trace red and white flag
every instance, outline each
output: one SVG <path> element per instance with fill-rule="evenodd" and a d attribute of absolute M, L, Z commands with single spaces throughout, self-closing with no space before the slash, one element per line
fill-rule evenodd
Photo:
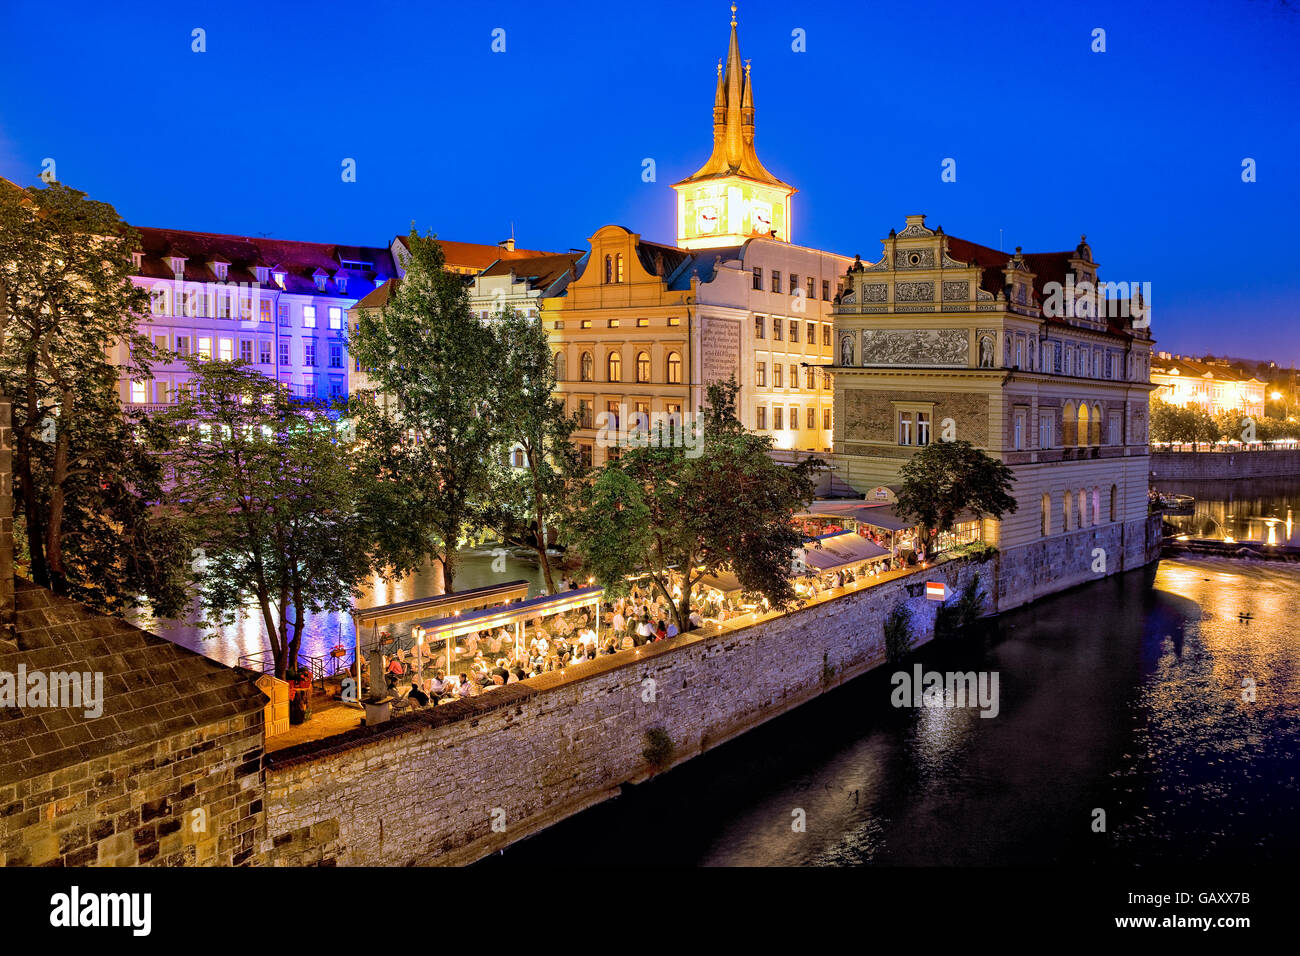
<path fill-rule="evenodd" d="M 941 582 L 926 582 L 926 596 L 928 600 L 944 601 L 946 598 L 946 585 Z"/>

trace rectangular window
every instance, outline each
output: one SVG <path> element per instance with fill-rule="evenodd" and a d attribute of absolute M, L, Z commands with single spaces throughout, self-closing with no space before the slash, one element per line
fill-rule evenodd
<path fill-rule="evenodd" d="M 1052 420 L 1044 413 L 1040 412 L 1039 447 L 1043 449 L 1047 449 L 1053 447 L 1053 437 Z"/>
<path fill-rule="evenodd" d="M 753 285 L 753 289 L 761 291 L 763 287 L 762 269 L 759 267 L 753 267 L 753 277 L 752 281 Z"/>
<path fill-rule="evenodd" d="M 806 341 L 808 345 L 816 345 L 816 322 L 806 322 Z"/>
<path fill-rule="evenodd" d="M 815 377 L 816 369 L 810 365 L 805 368 L 805 388 L 809 390 L 815 390 Z"/>
<path fill-rule="evenodd" d="M 638 318 L 636 321 L 636 327 L 640 328 L 644 328 L 649 326 L 649 320 L 646 318 Z"/>
<path fill-rule="evenodd" d="M 341 343 L 335 342 L 329 343 L 329 368 L 343 368 L 342 349 Z"/>
<path fill-rule="evenodd" d="M 616 401 L 607 401 L 608 427 L 614 430 L 618 430 L 619 426 L 619 421 L 620 403 Z"/>
<path fill-rule="evenodd" d="M 898 444 L 905 446 L 913 444 L 913 412 L 900 411 L 898 414 Z"/>
<path fill-rule="evenodd" d="M 832 430 L 832 410 L 826 407 L 823 411 L 823 429 L 828 432 Z"/>
<path fill-rule="evenodd" d="M 304 305 L 302 310 L 303 324 L 303 328 L 316 328 L 316 307 L 313 305 Z"/>
<path fill-rule="evenodd" d="M 182 356 L 188 356 L 190 347 L 190 338 L 187 336 L 177 336 L 175 340 L 175 351 Z"/>
<path fill-rule="evenodd" d="M 197 354 L 200 359 L 205 361 L 212 359 L 212 339 L 209 337 L 198 337 L 198 343 Z"/>
<path fill-rule="evenodd" d="M 791 273 L 790 277 L 789 286 L 789 291 L 792 296 L 797 295 L 799 288 L 799 278 L 798 274 Z"/>
<path fill-rule="evenodd" d="M 157 349 L 165 351 L 168 345 L 168 338 L 166 333 L 154 335 L 154 344 Z"/>
<path fill-rule="evenodd" d="M 831 347 L 832 341 L 832 328 L 830 324 L 823 324 L 822 329 L 822 346 L 827 348 Z"/>
<path fill-rule="evenodd" d="M 815 289 L 816 279 L 810 276 L 807 281 L 807 297 L 810 299 L 816 299 L 816 291 Z"/>
<path fill-rule="evenodd" d="M 667 320 L 667 326 L 674 327 L 680 326 L 680 317 L 669 317 Z M 648 320 L 639 320 L 638 324 L 639 326 L 643 321 L 647 327 L 648 325 Z"/>
<path fill-rule="evenodd" d="M 830 285 L 829 280 L 822 280 L 822 299 L 825 301 L 830 301 L 831 297 L 830 292 Z"/>
<path fill-rule="evenodd" d="M 773 270 L 771 274 L 772 287 L 771 292 L 780 294 L 781 290 L 781 271 Z"/>
<path fill-rule="evenodd" d="M 1016 410 L 1014 414 L 1013 431 L 1013 448 L 1021 451 L 1024 447 L 1024 434 L 1026 423 L 1026 411 L 1022 410 Z"/>
<path fill-rule="evenodd" d="M 811 407 L 807 409 L 807 429 L 811 431 L 816 430 L 816 409 Z"/>
<path fill-rule="evenodd" d="M 756 385 L 759 387 L 766 387 L 767 381 L 767 374 L 766 376 L 767 367 L 765 362 L 759 362 L 756 367 Z"/>
<path fill-rule="evenodd" d="M 789 341 L 793 343 L 799 343 L 799 322 L 792 320 L 789 323 Z"/>
<path fill-rule="evenodd" d="M 286 338 L 279 339 L 279 364 L 284 366 L 291 365 L 291 349 L 290 351 L 291 340 Z"/>
<path fill-rule="evenodd" d="M 343 396 L 344 392 L 344 384 L 340 379 L 332 378 L 330 380 L 330 393 L 331 397 L 338 398 Z"/>
<path fill-rule="evenodd" d="M 304 365 L 308 367 L 314 367 L 317 365 L 316 358 L 316 340 L 308 339 L 304 341 Z"/>
<path fill-rule="evenodd" d="M 282 327 L 289 327 L 291 324 L 290 320 L 289 307 L 288 303 L 282 302 L 279 305 L 279 325 Z"/>
<path fill-rule="evenodd" d="M 931 421 L 930 412 L 916 412 L 916 444 L 919 446 L 925 446 L 930 443 Z"/>
<path fill-rule="evenodd" d="M 1019 368 L 1023 365 L 1022 350 L 1023 346 L 1021 341 L 1017 340 L 1015 344 L 1015 367 Z"/>
<path fill-rule="evenodd" d="M 755 338 L 760 340 L 765 338 L 765 321 L 763 317 L 759 316 L 755 316 Z"/>
<path fill-rule="evenodd" d="M 798 366 L 793 364 L 789 365 L 789 381 L 791 389 L 796 389 L 799 387 L 798 378 Z"/>
<path fill-rule="evenodd" d="M 784 429 L 784 406 L 773 406 L 773 429 L 778 431 Z"/>
<path fill-rule="evenodd" d="M 783 324 L 781 319 L 777 318 L 773 318 L 772 322 L 773 336 L 773 340 L 780 341 L 783 339 Z"/>
<path fill-rule="evenodd" d="M 584 329 L 588 329 L 592 328 L 592 320 L 588 319 L 580 320 L 580 328 Z"/>
<path fill-rule="evenodd" d="M 245 363 L 252 364 L 253 358 L 253 342 L 250 340 L 240 340 L 240 360 Z"/>
<path fill-rule="evenodd" d="M 580 427 L 585 428 L 593 428 L 593 410 L 590 401 L 586 399 L 578 399 L 578 414 Z"/>
<path fill-rule="evenodd" d="M 800 411 L 798 406 L 791 406 L 789 410 L 790 412 L 790 426 L 791 430 L 799 430 L 800 426 Z"/>
<path fill-rule="evenodd" d="M 773 363 L 773 387 L 778 388 L 784 387 L 784 366 L 778 363 Z"/>
<path fill-rule="evenodd" d="M 139 404 L 147 403 L 148 399 L 148 383 L 143 381 L 132 381 L 131 386 L 131 402 Z"/>
<path fill-rule="evenodd" d="M 272 348 L 270 340 L 261 340 L 259 343 L 259 364 L 268 365 L 272 363 Z"/>
<path fill-rule="evenodd" d="M 608 328 L 618 328 L 620 324 L 620 319 L 615 318 L 608 320 Z"/>
<path fill-rule="evenodd" d="M 219 341 L 219 359 L 222 361 L 232 361 L 233 357 L 234 343 L 232 339 L 222 337 Z"/>
<path fill-rule="evenodd" d="M 759 405 L 756 409 L 756 430 L 767 430 L 767 407 Z"/>
<path fill-rule="evenodd" d="M 342 331 L 342 307 L 329 307 L 328 311 L 329 329 L 335 331 Z"/>
<path fill-rule="evenodd" d="M 259 322 L 269 324 L 272 320 L 272 301 L 268 298 L 259 299 Z"/>

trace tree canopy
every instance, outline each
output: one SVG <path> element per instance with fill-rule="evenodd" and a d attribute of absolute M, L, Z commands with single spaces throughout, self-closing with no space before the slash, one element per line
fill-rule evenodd
<path fill-rule="evenodd" d="M 900 516 L 915 521 L 926 529 L 942 532 L 950 531 L 963 511 L 968 511 L 979 517 L 989 516 L 998 519 L 1017 510 L 1017 502 L 1010 492 L 1014 481 L 1012 470 L 998 459 L 992 458 L 968 441 L 940 441 L 926 446 L 914 454 L 899 470 L 901 485 L 895 508 Z"/>

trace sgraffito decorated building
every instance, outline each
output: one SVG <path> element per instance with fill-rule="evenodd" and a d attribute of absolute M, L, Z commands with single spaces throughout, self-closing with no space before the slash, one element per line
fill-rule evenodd
<path fill-rule="evenodd" d="M 1018 510 L 1000 521 L 984 520 L 983 537 L 1004 550 L 1025 546 L 1053 548 L 1043 570 L 1077 568 L 1084 579 L 1093 566 L 1117 569 L 1117 556 L 1130 550 L 1125 538 L 1146 528 L 1148 479 L 1148 402 L 1152 343 L 1148 311 L 1139 298 L 1100 300 L 1094 295 L 1099 268 L 1085 239 L 1069 252 L 1006 253 L 945 234 L 910 215 L 902 232 L 889 231 L 879 263 L 853 265 L 836 309 L 834 362 L 836 421 L 834 465 L 840 477 L 859 492 L 896 483 L 901 465 L 924 445 L 941 440 L 967 440 L 1013 468 Z M 1092 553 L 1104 535 L 1109 566 Z"/>

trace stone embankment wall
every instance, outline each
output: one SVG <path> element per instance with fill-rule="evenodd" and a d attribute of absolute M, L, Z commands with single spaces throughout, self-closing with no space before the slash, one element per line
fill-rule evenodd
<path fill-rule="evenodd" d="M 932 640 L 937 604 L 924 597 L 925 581 L 944 581 L 954 597 L 978 575 L 989 612 L 1015 607 L 1041 595 L 1154 561 L 1159 551 L 1159 517 L 1054 536 L 983 562 L 963 558 L 738 630 L 696 632 L 573 667 L 563 676 L 547 675 L 463 701 L 277 753 L 266 759 L 265 784 L 270 860 L 276 865 L 458 864 L 472 862 L 600 801 L 652 772 L 644 755 L 650 731 L 663 731 L 674 747 L 668 766 L 694 757 L 883 663 L 883 620 L 900 603 L 908 606 L 917 645 Z"/>
<path fill-rule="evenodd" d="M 1151 477 L 1153 482 L 1180 480 L 1207 480 L 1276 477 L 1295 477 L 1300 475 L 1300 451 L 1276 450 L 1270 451 L 1214 452 L 1152 452 L 1150 456 Z"/>

